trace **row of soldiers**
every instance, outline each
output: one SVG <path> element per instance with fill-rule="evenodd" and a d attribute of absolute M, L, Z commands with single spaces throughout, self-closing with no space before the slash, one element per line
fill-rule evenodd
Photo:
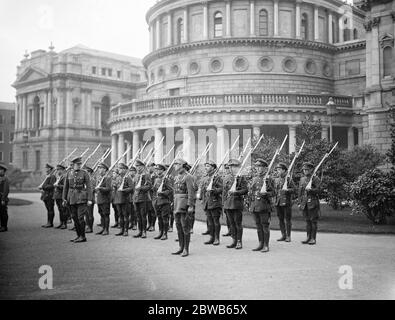
<path fill-rule="evenodd" d="M 155 239 L 167 240 L 167 234 L 172 225 L 170 221 L 173 213 L 178 233 L 179 248 L 174 254 L 185 257 L 189 255 L 189 245 L 195 216 L 196 200 L 201 199 L 207 218 L 207 233 L 211 238 L 204 244 L 216 246 L 220 244 L 220 216 L 225 213 L 233 242 L 227 248 L 242 249 L 243 228 L 242 223 L 245 206 L 245 196 L 249 198 L 249 212 L 255 217 L 259 246 L 252 251 L 269 252 L 270 222 L 274 207 L 279 218 L 282 236 L 278 241 L 291 242 L 292 195 L 297 195 L 297 203 L 306 220 L 307 238 L 303 243 L 312 245 L 316 244 L 317 224 L 319 213 L 319 201 L 318 197 L 320 182 L 317 177 L 313 177 L 312 182 L 308 187 L 314 167 L 311 163 L 304 163 L 303 168 L 303 175 L 297 188 L 288 176 L 287 188 L 283 188 L 288 167 L 283 163 L 277 164 L 277 178 L 271 178 L 266 175 L 268 164 L 264 159 L 257 159 L 254 163 L 256 173 L 248 184 L 247 177 L 236 174 L 242 165 L 239 160 L 231 159 L 225 165 L 223 175 L 219 172 L 215 162 L 209 161 L 205 163 L 205 175 L 198 185 L 196 177 L 188 172 L 192 167 L 182 159 L 177 159 L 173 162 L 175 175 L 170 175 L 171 167 L 161 164 L 150 166 L 150 172 L 143 161 L 137 159 L 132 167 L 119 162 L 116 169 L 111 173 L 106 163 L 99 163 L 97 173 L 89 168 L 81 168 L 83 160 L 79 157 L 72 161 L 72 167 L 68 168 L 58 165 L 56 169 L 57 178 L 51 174 L 53 168 L 47 164 L 48 175 L 42 187 L 44 201 L 48 211 L 48 223 L 43 227 L 53 227 L 53 207 L 55 201 L 59 210 L 61 223 L 60 228 L 66 228 L 68 216 L 72 217 L 78 238 L 71 240 L 75 243 L 86 242 L 85 230 L 87 221 L 89 233 L 93 228 L 93 204 L 97 203 L 102 229 L 97 235 L 109 235 L 110 207 L 114 207 L 114 213 L 118 215 L 121 229 L 117 236 L 128 236 L 128 230 L 137 221 L 138 231 L 134 238 L 147 238 L 147 231 L 153 231 L 155 224 L 154 216 L 158 219 L 159 233 Z M 267 187 L 262 193 L 262 187 L 265 182 Z M 147 226 L 147 220 L 151 211 L 151 218 Z"/>

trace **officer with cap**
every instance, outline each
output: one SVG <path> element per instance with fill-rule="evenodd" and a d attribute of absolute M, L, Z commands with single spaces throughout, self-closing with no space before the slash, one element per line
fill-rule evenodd
<path fill-rule="evenodd" d="M 156 215 L 158 219 L 159 230 L 160 232 L 158 236 L 153 239 L 160 240 L 167 240 L 168 238 L 167 234 L 169 226 L 169 217 L 171 208 L 170 205 L 171 202 L 170 197 L 174 189 L 172 184 L 172 180 L 167 177 L 163 177 L 166 170 L 165 166 L 161 164 L 156 164 L 156 178 L 153 185 L 153 198 L 152 203 L 155 210 Z"/>
<path fill-rule="evenodd" d="M 316 244 L 316 236 L 318 227 L 318 223 L 320 207 L 319 199 L 320 187 L 320 182 L 319 178 L 315 176 L 313 177 L 311 187 L 308 185 L 312 177 L 312 173 L 314 168 L 313 164 L 309 162 L 305 162 L 302 167 L 303 175 L 300 180 L 299 184 L 298 195 L 298 205 L 299 209 L 303 212 L 303 215 L 306 221 L 306 225 L 307 239 L 301 243 L 305 244 L 314 245 Z"/>
<path fill-rule="evenodd" d="M 147 215 L 148 221 L 148 226 L 147 231 L 151 232 L 155 231 L 156 218 L 155 209 L 154 209 L 152 201 L 151 200 L 148 204 L 148 211 Z M 149 173 L 150 177 L 152 182 L 154 182 L 156 178 L 156 172 L 155 167 L 156 169 L 156 164 L 152 162 L 147 165 L 148 175 Z M 152 188 L 149 192 L 149 194 L 152 200 Z"/>
<path fill-rule="evenodd" d="M 227 215 L 225 214 L 226 223 L 228 232 L 222 235 L 225 237 L 227 237 L 231 236 L 231 227 L 230 220 L 229 220 Z M 227 163 L 224 166 L 224 175 L 223 180 L 225 180 L 226 176 L 231 175 L 230 168 Z M 224 210 L 222 207 L 222 211 L 224 212 Z"/>
<path fill-rule="evenodd" d="M 133 202 L 134 188 L 134 177 L 136 176 L 137 172 L 136 168 L 134 166 L 130 166 L 128 175 L 130 179 L 133 184 L 133 188 L 129 194 L 129 203 L 127 208 L 129 215 L 129 229 L 136 230 L 137 228 L 137 218 L 135 206 Z"/>
<path fill-rule="evenodd" d="M 116 236 L 128 236 L 129 222 L 129 213 L 127 209 L 129 202 L 129 195 L 133 188 L 133 183 L 131 179 L 127 175 L 128 166 L 123 163 L 118 164 L 119 177 L 113 185 L 114 191 L 114 199 L 113 203 L 115 204 L 120 218 L 121 230 Z"/>
<path fill-rule="evenodd" d="M 257 248 L 253 249 L 253 251 L 269 252 L 270 229 L 269 227 L 272 209 L 271 198 L 274 194 L 274 188 L 272 179 L 268 179 L 264 181 L 268 165 L 266 161 L 262 159 L 257 159 L 254 164 L 257 174 L 253 178 L 251 185 L 251 200 L 250 211 L 254 217 L 257 229 L 259 244 Z M 266 185 L 266 190 L 262 190 L 265 181 Z"/>
<path fill-rule="evenodd" d="M 8 178 L 6 175 L 7 168 L 4 164 L 0 164 L 0 232 L 7 232 L 8 230 L 8 206 L 9 198 L 8 200 L 9 191 L 9 187 L 10 183 Z"/>
<path fill-rule="evenodd" d="M 242 237 L 243 231 L 242 220 L 244 205 L 243 196 L 248 193 L 247 183 L 244 177 L 236 177 L 236 170 L 239 170 L 241 163 L 236 159 L 230 159 L 228 163 L 230 174 L 226 176 L 223 183 L 224 189 L 224 198 L 223 198 L 225 214 L 226 214 L 230 222 L 231 226 L 231 233 L 233 241 L 232 244 L 227 246 L 227 248 L 231 248 L 242 249 Z M 233 192 L 231 189 L 234 183 L 236 178 L 236 188 Z"/>
<path fill-rule="evenodd" d="M 44 203 L 47 211 L 47 224 L 42 226 L 44 228 L 52 228 L 53 226 L 55 212 L 54 214 L 54 202 L 53 198 L 54 188 L 54 184 L 57 178 L 53 175 L 53 171 L 54 167 L 49 164 L 46 164 L 45 171 L 46 169 L 46 176 L 44 181 L 40 187 L 41 193 L 41 199 Z"/>
<path fill-rule="evenodd" d="M 87 240 L 85 236 L 85 216 L 88 210 L 87 206 L 92 205 L 92 196 L 90 178 L 87 172 L 81 169 L 82 162 L 82 158 L 80 157 L 73 159 L 73 169 L 66 175 L 63 193 L 63 199 L 64 205 L 70 205 L 71 214 L 76 228 L 77 238 L 70 241 L 76 243 L 86 242 Z"/>
<path fill-rule="evenodd" d="M 191 235 L 190 231 L 191 229 L 191 218 L 195 210 L 196 194 L 196 190 L 194 184 L 194 180 L 191 174 L 188 173 L 186 169 L 187 165 L 186 161 L 182 159 L 176 159 L 174 163 L 175 170 L 177 174 L 174 183 L 174 211 L 180 249 L 172 254 L 178 255 L 182 254 L 182 257 L 187 257 L 189 254 L 189 247 Z"/>
<path fill-rule="evenodd" d="M 170 209 L 169 222 L 169 226 L 168 231 L 169 233 L 173 232 L 174 220 L 174 189 L 170 196 L 169 195 L 170 205 Z M 171 185 L 175 186 L 174 185 L 174 173 L 171 173 L 168 177 L 171 181 Z M 165 166 L 166 170 L 168 170 L 170 166 L 171 165 L 167 164 Z"/>
<path fill-rule="evenodd" d="M 194 209 L 193 213 L 189 216 L 190 220 L 190 233 L 193 234 L 193 230 L 195 221 L 195 216 L 196 212 L 195 211 L 195 206 Z M 191 174 L 193 179 L 193 184 L 195 192 L 195 196 L 197 193 L 199 188 L 197 180 L 197 176 Z M 192 167 L 190 164 L 186 163 L 185 165 L 185 169 L 189 174 Z"/>
<path fill-rule="evenodd" d="M 94 190 L 96 183 L 93 169 L 87 166 L 82 167 L 89 175 L 91 184 L 92 200 L 92 205 L 88 207 L 88 211 L 86 217 L 85 215 L 86 229 L 86 233 L 92 233 L 93 231 L 94 217 L 94 205 L 95 203 Z"/>
<path fill-rule="evenodd" d="M 291 242 L 292 214 L 292 196 L 295 188 L 292 179 L 288 178 L 286 185 L 285 182 L 286 177 L 288 169 L 285 163 L 280 162 L 276 167 L 277 173 L 277 177 L 274 182 L 275 194 L 275 204 L 278 217 L 279 221 L 280 230 L 283 236 L 279 239 L 277 241 Z M 285 185 L 286 189 L 283 189 Z"/>
<path fill-rule="evenodd" d="M 202 183 L 201 190 L 202 200 L 203 204 L 203 208 L 206 214 L 207 218 L 208 227 L 210 234 L 210 239 L 204 244 L 208 245 L 212 244 L 216 246 L 220 245 L 220 231 L 221 229 L 220 218 L 222 211 L 222 202 L 223 182 L 221 176 L 215 174 L 217 167 L 214 161 L 209 161 L 205 163 L 206 175 Z"/>
<path fill-rule="evenodd" d="M 97 183 L 95 187 L 95 192 L 97 199 L 98 212 L 99 212 L 101 218 L 101 222 L 102 230 L 95 234 L 97 235 L 101 235 L 105 236 L 109 235 L 110 215 L 111 193 L 112 186 L 111 185 L 111 178 L 108 174 L 109 167 L 103 162 L 98 165 L 98 179 L 96 179 Z"/>
<path fill-rule="evenodd" d="M 120 185 L 122 183 L 118 181 L 120 180 L 119 176 L 119 173 L 117 168 L 114 168 L 112 172 L 112 184 L 111 199 L 111 203 L 114 213 L 115 224 L 110 228 L 120 228 L 119 221 L 119 214 L 117 208 L 117 207 L 114 202 L 115 197 L 114 199 L 115 191 L 114 184 L 116 184 Z"/>
<path fill-rule="evenodd" d="M 68 217 L 66 209 L 63 205 L 62 194 L 63 196 L 63 190 L 65 179 L 65 175 L 66 169 L 63 165 L 59 164 L 58 164 L 56 168 L 56 175 L 57 179 L 54 185 L 54 191 L 53 198 L 55 202 L 58 209 L 60 221 L 60 225 L 55 228 L 60 229 L 67 229 L 67 221 Z"/>
<path fill-rule="evenodd" d="M 133 237 L 138 238 L 146 238 L 147 226 L 147 217 L 149 208 L 149 204 L 152 199 L 150 193 L 152 186 L 151 176 L 147 173 L 144 161 L 136 160 L 135 165 L 137 170 L 137 174 L 134 178 L 134 184 L 135 184 L 133 200 L 135 205 L 138 222 L 139 233 Z"/>

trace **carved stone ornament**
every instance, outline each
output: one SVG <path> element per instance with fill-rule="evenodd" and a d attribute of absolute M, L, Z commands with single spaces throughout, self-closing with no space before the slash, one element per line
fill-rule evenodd
<path fill-rule="evenodd" d="M 381 37 L 380 40 L 380 44 L 382 48 L 388 47 L 394 47 L 394 39 L 392 35 L 387 33 Z"/>

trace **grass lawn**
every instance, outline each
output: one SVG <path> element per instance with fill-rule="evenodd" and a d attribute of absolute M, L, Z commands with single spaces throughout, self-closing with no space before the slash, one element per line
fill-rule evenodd
<path fill-rule="evenodd" d="M 378 234 L 395 234 L 395 217 L 390 217 L 388 220 L 388 225 L 373 225 L 364 215 L 352 215 L 349 208 L 339 211 L 334 210 L 325 204 L 321 204 L 321 217 L 319 221 L 319 232 L 344 233 L 355 233 Z M 292 220 L 293 226 L 293 230 L 298 231 L 305 231 L 305 222 L 301 213 L 295 205 L 293 211 L 293 216 Z M 255 228 L 255 224 L 253 216 L 245 211 L 243 218 L 243 226 L 249 228 Z M 206 217 L 199 201 L 197 202 L 196 219 L 200 221 L 206 221 Z M 279 223 L 276 213 L 273 213 L 270 228 L 273 230 L 279 230 Z M 225 215 L 221 219 L 222 224 L 226 225 Z"/>

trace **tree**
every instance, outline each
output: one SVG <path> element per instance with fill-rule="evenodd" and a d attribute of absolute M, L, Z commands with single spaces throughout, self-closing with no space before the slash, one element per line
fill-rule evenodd
<path fill-rule="evenodd" d="M 392 105 L 390 111 L 390 120 L 393 120 L 390 122 L 390 126 L 391 142 L 391 147 L 386 154 L 389 161 L 392 165 L 392 169 L 394 175 L 395 173 L 395 105 Z"/>

